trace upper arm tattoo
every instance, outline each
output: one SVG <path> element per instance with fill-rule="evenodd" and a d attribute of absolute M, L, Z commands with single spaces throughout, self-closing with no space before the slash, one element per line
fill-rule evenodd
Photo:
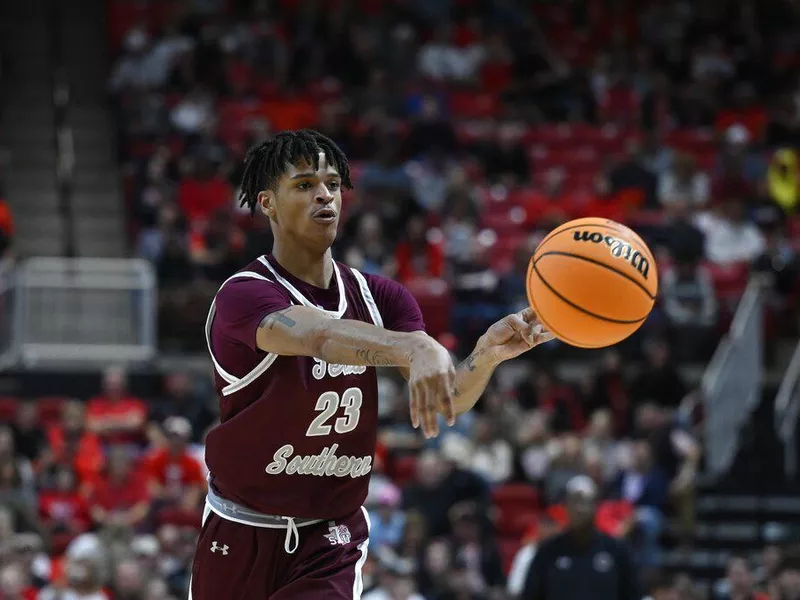
<path fill-rule="evenodd" d="M 286 327 L 291 328 L 297 325 L 297 322 L 286 314 L 292 307 L 288 307 L 271 313 L 264 318 L 259 325 L 259 329 L 265 329 L 272 330 L 276 324 L 280 324 Z"/>

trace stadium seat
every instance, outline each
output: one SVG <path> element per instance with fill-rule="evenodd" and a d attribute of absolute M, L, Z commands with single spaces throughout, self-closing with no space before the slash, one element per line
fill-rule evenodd
<path fill-rule="evenodd" d="M 746 263 L 736 263 L 728 265 L 720 265 L 708 262 L 705 265 L 709 272 L 718 300 L 725 302 L 735 302 L 742 294 L 747 286 L 749 275 L 749 265 Z"/>
<path fill-rule="evenodd" d="M 392 479 L 395 484 L 402 487 L 404 485 L 414 480 L 416 473 L 417 457 L 413 455 L 409 455 L 398 457 L 392 460 Z"/>
<path fill-rule="evenodd" d="M 498 531 L 501 535 L 516 536 L 518 540 L 526 530 L 536 521 L 539 508 L 540 508 L 538 492 L 533 486 L 521 483 L 505 484 L 495 489 L 492 494 L 493 502 L 499 512 L 496 525 Z"/>
<path fill-rule="evenodd" d="M 156 519 L 160 527 L 167 524 L 182 527 L 192 527 L 199 530 L 202 525 L 201 513 L 198 511 L 188 511 L 183 509 L 167 508 L 158 512 Z"/>
<path fill-rule="evenodd" d="M 18 409 L 19 401 L 17 398 L 9 397 L 0 397 L 0 422 L 5 423 L 9 423 L 14 421 Z"/>
<path fill-rule="evenodd" d="M 473 91 L 466 91 L 464 92 L 455 92 L 451 95 L 449 105 L 450 111 L 455 115 L 468 118 L 483 118 L 497 115 L 500 105 L 498 98 L 495 94 L 483 93 L 477 93 Z"/>
<path fill-rule="evenodd" d="M 526 509 L 520 506 L 509 505 L 505 507 L 499 508 L 499 513 L 494 524 L 498 535 L 512 536 L 516 539 L 520 539 L 527 530 L 538 521 L 539 515 L 539 510 L 528 508 Z"/>
<path fill-rule="evenodd" d="M 408 282 L 407 287 L 416 298 L 423 314 L 428 332 L 431 336 L 436 337 L 450 330 L 450 315 L 451 299 L 449 285 L 442 279 L 418 278 Z"/>
<path fill-rule="evenodd" d="M 492 497 L 494 504 L 501 508 L 505 506 L 519 506 L 538 509 L 540 507 L 539 502 L 539 497 L 537 489 L 531 485 L 523 483 L 508 483 L 494 489 L 492 493 Z"/>
<path fill-rule="evenodd" d="M 39 422 L 44 425 L 49 425 L 58 422 L 61 418 L 64 405 L 70 399 L 63 397 L 45 397 L 37 399 L 38 415 Z"/>

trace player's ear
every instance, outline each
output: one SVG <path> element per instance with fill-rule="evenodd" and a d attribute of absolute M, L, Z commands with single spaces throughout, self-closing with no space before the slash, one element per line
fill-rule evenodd
<path fill-rule="evenodd" d="M 265 190 L 258 193 L 258 203 L 263 213 L 269 218 L 273 220 L 275 219 L 275 193 L 271 190 Z"/>

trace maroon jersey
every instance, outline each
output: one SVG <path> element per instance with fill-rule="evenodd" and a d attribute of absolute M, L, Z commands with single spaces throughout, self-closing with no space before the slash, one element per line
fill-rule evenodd
<path fill-rule="evenodd" d="M 282 268 L 272 256 L 257 259 L 222 285 L 210 310 L 206 331 L 210 350 L 216 369 L 216 387 L 220 397 L 220 424 L 209 433 L 206 444 L 206 458 L 214 491 L 224 498 L 259 513 L 315 519 L 337 518 L 357 511 L 366 497 L 376 442 L 378 394 L 375 368 L 330 364 L 313 357 L 282 356 L 261 352 L 256 345 L 256 329 L 267 314 L 296 304 L 321 309 L 332 317 L 369 322 L 391 330 L 408 332 L 425 329 L 418 304 L 404 286 L 384 277 L 365 275 L 342 264 L 334 262 L 334 279 L 326 290 L 301 281 Z"/>

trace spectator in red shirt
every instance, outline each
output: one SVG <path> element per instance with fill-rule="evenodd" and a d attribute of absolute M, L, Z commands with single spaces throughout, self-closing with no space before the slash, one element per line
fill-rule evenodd
<path fill-rule="evenodd" d="M 46 528 L 50 534 L 77 534 L 86 531 L 90 524 L 89 507 L 85 498 L 78 492 L 76 474 L 71 467 L 64 465 L 57 465 L 53 471 L 53 488 L 44 490 L 39 493 L 39 514 Z"/>
<path fill-rule="evenodd" d="M 60 424 L 55 425 L 50 427 L 47 433 L 49 449 L 45 453 L 42 460 L 42 467 L 55 463 L 70 466 L 74 471 L 80 484 L 91 482 L 104 467 L 104 457 L 100 439 L 97 435 L 86 430 L 84 405 L 78 401 L 71 401 L 64 405 Z"/>
<path fill-rule="evenodd" d="M 424 219 L 423 217 L 415 216 L 408 223 L 405 239 L 398 244 L 395 256 L 397 263 L 397 280 L 403 283 L 418 277 L 427 277 L 438 278 L 442 276 L 444 271 L 444 254 L 441 244 L 429 238 Z"/>
<path fill-rule="evenodd" d="M 206 487 L 201 465 L 187 450 L 187 443 L 191 437 L 192 431 L 191 425 L 187 419 L 176 415 L 165 420 L 163 427 L 166 438 L 166 447 L 154 450 L 145 460 L 145 470 L 149 479 L 150 492 L 154 500 L 158 500 L 166 506 L 183 508 L 187 510 L 196 510 L 199 506 Z"/>
<path fill-rule="evenodd" d="M 124 446 L 111 446 L 108 457 L 108 466 L 105 477 L 98 478 L 94 485 L 90 499 L 90 513 L 93 521 L 98 527 L 131 528 L 136 529 L 147 517 L 149 510 L 149 496 L 146 478 L 134 470 L 129 454 Z"/>
<path fill-rule="evenodd" d="M 190 222 L 208 220 L 218 210 L 233 207 L 233 191 L 230 185 L 225 179 L 215 172 L 212 166 L 204 161 L 197 161 L 196 165 L 189 168 L 178 189 L 178 202 L 186 218 Z"/>
<path fill-rule="evenodd" d="M 103 442 L 113 442 L 136 443 L 141 442 L 144 438 L 144 429 L 148 411 L 146 403 L 142 400 L 127 393 L 126 386 L 126 378 L 123 370 L 115 367 L 106 371 L 103 382 L 103 394 L 91 399 L 87 405 L 87 425 L 89 430 L 100 436 Z"/>

